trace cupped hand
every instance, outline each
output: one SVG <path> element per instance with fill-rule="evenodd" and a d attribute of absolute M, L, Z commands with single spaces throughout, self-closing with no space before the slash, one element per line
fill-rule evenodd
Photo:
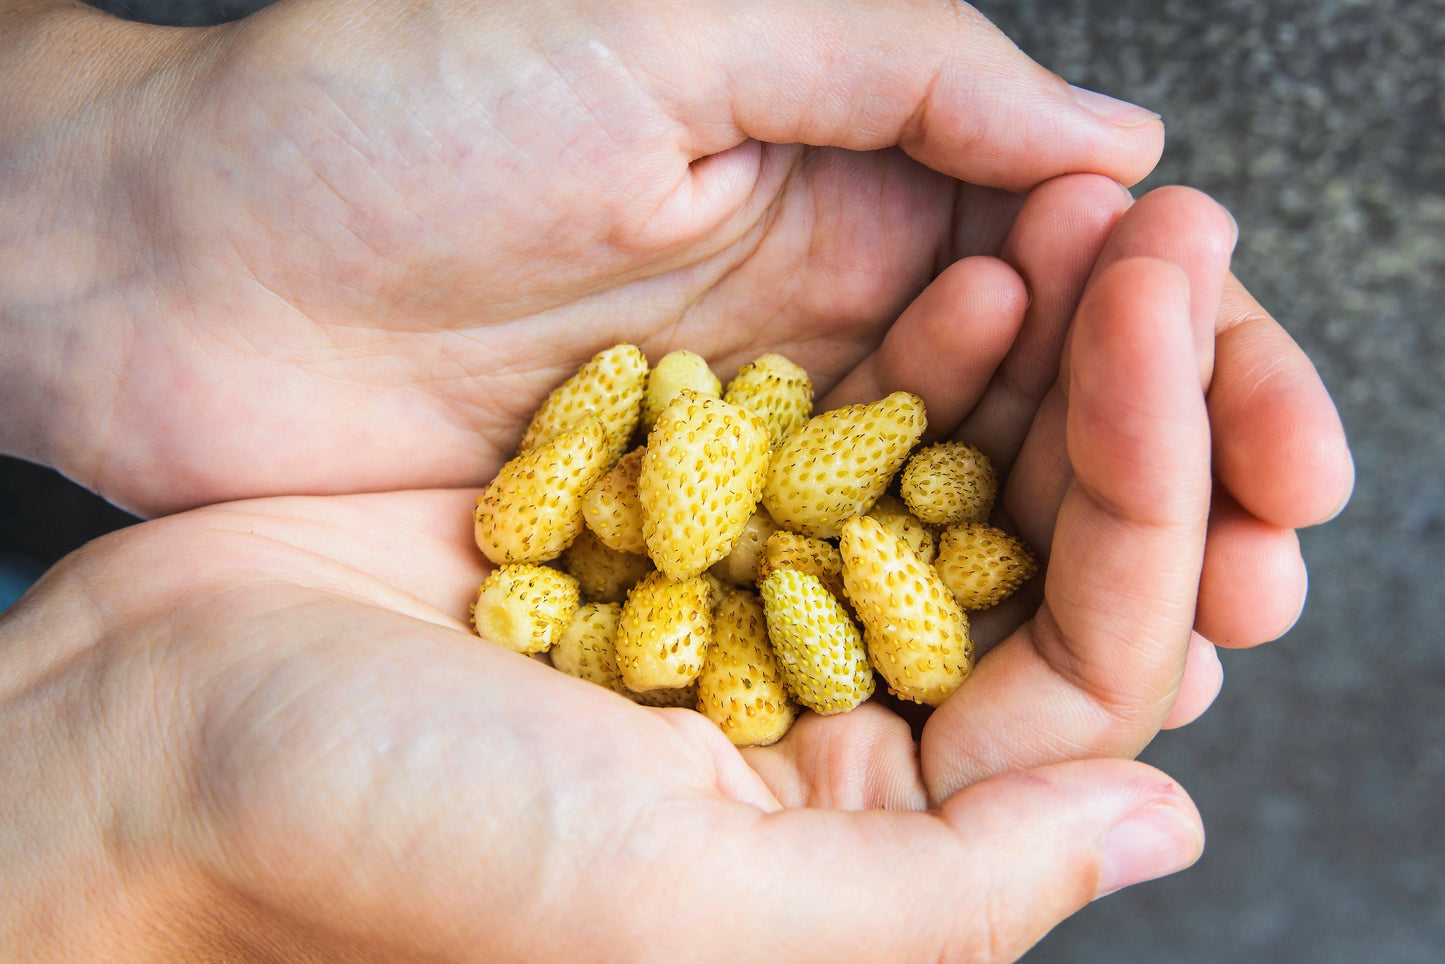
<path fill-rule="evenodd" d="M 1126 257 L 1091 277 L 1071 322 L 1064 437 L 1072 478 L 1052 525 L 1052 555 L 1041 611 L 988 655 L 913 741 L 908 724 L 877 702 L 840 717 L 805 715 L 779 745 L 739 752 L 698 714 L 646 709 L 472 636 L 460 619 L 485 567 L 469 541 L 471 490 L 263 500 L 192 511 L 111 536 L 58 567 L 8 617 L 3 717 L 15 755 L 4 785 L 31 788 L 20 802 L 33 843 L 11 865 L 21 912 L 39 913 L 50 894 L 105 894 L 48 932 L 75 947 L 105 937 L 167 953 L 491 960 L 568 954 L 648 959 L 1012 959 L 1090 897 L 1188 864 L 1202 843 L 1197 816 L 1175 783 L 1143 765 L 1097 757 L 1131 750 L 1155 732 L 1183 676 L 1209 508 L 1209 439 L 1189 271 L 1163 258 Z"/>
<path fill-rule="evenodd" d="M 107 23 L 112 46 L 128 39 L 128 72 L 108 95 L 66 100 L 71 122 L 16 116 L 0 132 L 29 149 L 12 183 L 28 191 L 17 215 L 0 276 L 0 302 L 18 328 L 64 336 L 35 359 L 49 363 L 48 447 L 33 455 L 144 516 L 240 497 L 479 484 L 496 471 L 540 398 L 598 348 L 635 341 L 654 358 L 670 347 L 692 347 L 724 370 L 774 347 L 794 355 L 826 386 L 865 358 L 903 307 L 944 267 L 1007 231 L 1012 204 L 977 206 L 970 183 L 1017 192 L 1069 171 L 1090 171 L 1131 183 L 1150 171 L 1162 146 L 1162 127 L 1150 113 L 1081 93 L 1030 61 L 966 4 L 838 3 L 323 3 L 284 0 L 236 24 L 190 33 Z M 64 183 L 53 204 L 39 203 L 48 175 Z M 65 29 L 101 16 L 64 8 Z M 34 172 L 57 142 L 67 148 L 45 171 Z"/>
<path fill-rule="evenodd" d="M 700 714 L 645 708 L 472 635 L 462 618 L 484 566 L 469 542 L 470 490 L 260 500 L 187 512 L 111 535 L 55 568 L 0 625 L 0 734 L 12 751 L 0 757 L 5 819 L 2 919 L 27 960 L 619 960 L 1013 960 L 1062 918 L 1096 896 L 1188 865 L 1203 845 L 1198 815 L 1180 787 L 1158 771 L 1130 761 L 1095 760 L 1039 767 L 978 782 L 931 804 L 907 725 L 875 703 L 842 717 L 805 716 L 779 746 L 740 753 Z"/>

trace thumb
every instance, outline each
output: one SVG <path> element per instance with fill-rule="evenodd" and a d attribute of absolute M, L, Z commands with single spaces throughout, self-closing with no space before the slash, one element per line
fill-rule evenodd
<path fill-rule="evenodd" d="M 707 892 L 687 902 L 710 908 L 703 921 L 692 920 L 688 932 L 692 947 L 714 949 L 727 958 L 808 961 L 1013 961 L 1058 923 L 1097 896 L 1191 865 L 1202 851 L 1203 833 L 1197 811 L 1179 786 L 1161 772 L 1133 761 L 1093 760 L 1059 764 L 994 777 L 958 792 L 933 813 L 782 811 L 757 819 L 751 831 L 732 841 L 724 871 L 701 861 L 695 872 L 707 882 Z"/>
<path fill-rule="evenodd" d="M 949 176 L 1006 190 L 1023 191 L 1049 178 L 1071 172 L 1094 172 L 1132 185 L 1150 172 L 1162 153 L 1164 130 L 1154 112 L 1070 85 L 1029 58 L 978 11 L 964 3 L 897 0 L 812 0 L 783 4 L 769 0 L 723 4 L 667 4 L 647 10 L 638 29 L 670 41 L 622 48 L 648 51 L 647 75 L 659 86 L 652 94 L 690 131 L 695 158 L 723 151 L 745 139 L 867 150 L 899 145 L 917 160 Z"/>

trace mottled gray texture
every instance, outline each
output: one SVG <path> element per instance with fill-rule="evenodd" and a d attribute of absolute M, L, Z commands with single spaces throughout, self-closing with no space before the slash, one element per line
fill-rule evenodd
<path fill-rule="evenodd" d="M 1440 326 L 1445 275 L 1445 1 L 1114 0 L 1110 1 L 980 3 L 1025 50 L 1069 80 L 1145 104 L 1163 113 L 1170 133 L 1165 159 L 1148 184 L 1187 183 L 1208 191 L 1236 212 L 1242 231 L 1235 271 L 1303 344 L 1337 399 L 1360 466 L 1355 499 L 1338 521 L 1302 536 L 1312 578 L 1311 600 L 1297 627 L 1284 640 L 1256 652 L 1224 653 L 1227 685 L 1211 713 L 1198 724 L 1157 739 L 1145 756 L 1192 791 L 1211 833 L 1206 856 L 1189 872 L 1107 898 L 1062 925 L 1028 956 L 1028 962 L 1420 964 L 1445 960 L 1445 837 L 1435 825 L 1445 808 L 1445 659 L 1441 575 L 1445 554 L 1445 330 Z M 129 7 L 160 10 L 154 17 L 194 23 L 201 3 L 134 0 Z"/>
<path fill-rule="evenodd" d="M 1224 654 L 1226 687 L 1210 714 L 1194 726 L 1158 737 L 1144 757 L 1184 782 L 1203 813 L 1210 837 L 1205 858 L 1185 874 L 1107 898 L 1059 927 L 1026 959 L 1030 962 L 1295 962 L 1355 964 L 1445 962 L 1445 723 L 1445 609 L 1439 582 L 1445 565 L 1445 128 L 1445 2 L 1258 2 L 1254 0 L 980 3 L 979 7 L 1037 59 L 1070 80 L 1158 109 L 1170 133 L 1164 161 L 1145 186 L 1181 182 L 1204 189 L 1232 209 L 1242 226 L 1235 271 L 1288 328 L 1319 367 L 1341 410 L 1359 467 L 1355 497 L 1340 519 L 1301 537 L 1311 576 L 1310 600 L 1297 626 L 1284 639 L 1261 650 Z"/>

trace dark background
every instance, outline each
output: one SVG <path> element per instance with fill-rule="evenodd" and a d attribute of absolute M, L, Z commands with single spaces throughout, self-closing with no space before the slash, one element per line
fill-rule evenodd
<path fill-rule="evenodd" d="M 1233 210 L 1242 228 L 1235 271 L 1310 354 L 1338 402 L 1360 473 L 1354 500 L 1339 520 L 1301 536 L 1311 573 L 1310 601 L 1298 625 L 1281 641 L 1254 652 L 1223 653 L 1226 687 L 1211 712 L 1192 727 L 1161 735 L 1144 755 L 1191 790 L 1210 831 L 1206 854 L 1193 870 L 1104 899 L 1063 924 L 1026 958 L 1030 962 L 1275 962 L 1419 964 L 1445 962 L 1445 723 L 1445 614 L 1440 583 L 1445 554 L 1445 296 L 1445 1 L 1143 0 L 1028 2 L 977 4 L 1035 58 L 1071 81 L 1158 109 L 1168 125 L 1169 143 L 1160 169 L 1144 186 L 1184 182 L 1209 192 Z M 41 565 L 128 517 L 35 467 L 6 461 L 0 464 L 0 552 L 20 552 Z M 259 3 L 131 0 L 101 6 L 144 19 L 191 25 L 241 15 Z"/>

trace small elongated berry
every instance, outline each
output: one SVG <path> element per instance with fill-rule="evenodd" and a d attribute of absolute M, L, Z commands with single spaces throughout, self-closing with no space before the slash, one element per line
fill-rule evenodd
<path fill-rule="evenodd" d="M 643 525 L 643 510 L 639 495 L 638 484 L 644 449 L 639 447 L 627 452 L 583 497 L 583 514 L 587 527 L 598 536 L 605 545 L 620 551 L 632 553 L 647 553 Z"/>
<path fill-rule="evenodd" d="M 711 587 L 700 575 L 684 580 L 671 580 L 662 573 L 654 571 L 643 578 L 631 591 L 622 606 L 616 639 L 616 656 L 620 673 L 628 688 L 639 694 L 657 688 L 677 688 L 693 683 L 701 668 L 704 654 L 711 639 Z"/>
<path fill-rule="evenodd" d="M 944 583 L 965 610 L 981 610 L 989 608 L 1006 598 L 1037 573 L 1038 565 L 1033 552 L 1023 540 L 1002 530 L 984 523 L 966 523 L 946 529 L 941 535 L 938 554 L 934 564 Z"/>
<path fill-rule="evenodd" d="M 786 686 L 798 702 L 821 714 L 844 712 L 866 700 L 874 692 L 874 679 L 859 631 L 840 604 L 816 577 L 795 570 L 775 569 L 760 585 L 769 635 L 776 650 Z"/>
<path fill-rule="evenodd" d="M 767 353 L 741 367 L 722 395 L 725 400 L 754 412 L 763 419 L 769 430 L 771 447 L 776 449 L 788 435 L 805 423 L 812 415 L 814 391 L 812 382 L 806 371 L 792 361 L 777 353 Z"/>
<path fill-rule="evenodd" d="M 925 562 L 933 562 L 937 552 L 937 538 L 933 530 L 914 515 L 900 498 L 885 492 L 865 515 L 875 519 L 912 549 Z"/>
<path fill-rule="evenodd" d="M 784 685 L 781 666 L 770 642 L 762 602 L 755 594 L 745 591 L 728 592 L 713 610 L 713 641 L 706 654 L 698 680 L 697 709 L 714 722 L 735 746 L 770 745 L 785 735 L 798 713 Z"/>
<path fill-rule="evenodd" d="M 590 602 L 622 602 L 632 587 L 643 577 L 654 569 L 650 559 L 644 555 L 618 551 L 607 546 L 589 529 L 584 527 L 573 542 L 559 557 L 558 564 L 561 569 L 577 579 L 582 598 Z"/>
<path fill-rule="evenodd" d="M 908 508 L 922 521 L 931 525 L 944 526 L 987 521 L 997 494 L 997 476 L 991 459 L 975 446 L 955 441 L 944 441 L 923 447 L 910 457 L 899 478 L 899 492 Z"/>
<path fill-rule="evenodd" d="M 600 420 L 586 415 L 576 425 L 547 442 L 509 461 L 477 497 L 473 515 L 475 541 L 488 559 L 497 564 L 555 560 L 583 527 L 582 496 L 596 483 L 608 466 L 606 435 Z"/>
<path fill-rule="evenodd" d="M 641 425 L 644 431 L 650 431 L 661 411 L 683 390 L 692 390 L 709 397 L 721 397 L 723 384 L 701 356 L 688 350 L 680 349 L 664 355 L 652 368 L 648 376 L 641 411 Z"/>
<path fill-rule="evenodd" d="M 817 577 L 826 589 L 847 608 L 842 573 L 842 559 L 838 549 L 831 542 L 780 529 L 773 533 L 766 542 L 757 562 L 756 579 L 759 584 L 777 569 L 791 569 Z"/>
<path fill-rule="evenodd" d="M 572 577 L 548 567 L 531 564 L 515 564 L 496 568 L 480 586 L 477 600 L 472 608 L 473 622 L 479 636 L 520 653 L 530 654 L 548 651 L 568 628 L 579 602 L 577 583 Z"/>
<path fill-rule="evenodd" d="M 578 606 L 567 628 L 549 651 L 552 665 L 563 672 L 619 693 L 628 693 L 617 667 L 615 651 L 615 638 L 621 607 L 619 603 L 591 602 Z"/>
<path fill-rule="evenodd" d="M 638 423 L 648 370 L 646 358 L 638 347 L 628 344 L 620 344 L 599 352 L 566 381 L 551 392 L 533 416 L 519 446 L 519 453 L 524 453 L 572 427 L 585 414 L 591 413 L 600 420 L 607 434 L 609 466 L 623 455 Z"/>
<path fill-rule="evenodd" d="M 780 526 L 823 539 L 837 536 L 837 526 L 847 517 L 866 511 L 882 494 L 926 428 L 926 410 L 920 397 L 899 391 L 873 403 L 853 405 L 816 415 L 786 438 L 774 454 L 762 502 Z"/>
<path fill-rule="evenodd" d="M 765 543 L 777 528 L 767 511 L 759 506 L 745 525 L 737 541 L 727 555 L 712 566 L 709 571 L 714 575 L 733 586 L 754 588 L 758 580 L 757 573 L 758 561 Z"/>
<path fill-rule="evenodd" d="M 697 575 L 728 554 L 752 516 L 768 469 L 769 455 L 767 430 L 758 416 L 721 400 L 684 390 L 663 410 L 648 438 L 638 482 L 644 514 L 644 533 L 649 554 L 660 571 L 677 581 Z"/>
<path fill-rule="evenodd" d="M 878 522 L 866 516 L 855 516 L 843 523 L 840 546 L 846 590 L 860 620 L 870 661 L 897 697 L 937 706 L 960 685 L 972 669 L 975 654 L 967 617 L 934 568 L 921 560 L 911 549 Z"/>

